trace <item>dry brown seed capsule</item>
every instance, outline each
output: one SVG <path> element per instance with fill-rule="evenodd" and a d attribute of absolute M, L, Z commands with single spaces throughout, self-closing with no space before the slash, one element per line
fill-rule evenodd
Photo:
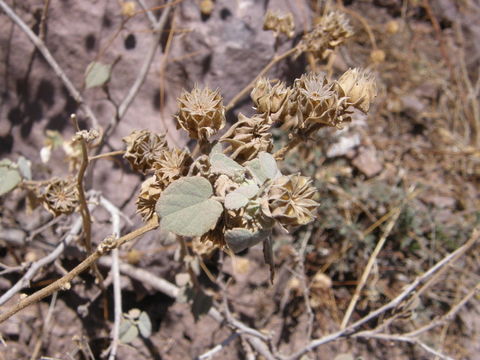
<path fill-rule="evenodd" d="M 400 27 L 398 21 L 392 20 L 386 24 L 386 29 L 387 33 L 391 35 L 396 34 L 399 30 Z"/>
<path fill-rule="evenodd" d="M 294 34 L 294 26 L 295 28 L 293 16 L 290 12 L 284 15 L 280 15 L 279 13 L 268 10 L 266 13 L 264 19 L 263 29 L 268 31 L 269 30 L 274 32 L 274 36 L 277 37 L 282 33 L 286 35 L 287 37 L 292 38 Z"/>
<path fill-rule="evenodd" d="M 163 189 L 167 187 L 170 183 L 182 176 L 186 175 L 189 167 L 192 162 L 192 159 L 189 153 L 186 151 L 178 149 L 174 149 L 172 150 L 166 150 L 161 153 L 156 160 L 154 165 L 155 171 L 155 175 L 159 183 Z"/>
<path fill-rule="evenodd" d="M 270 83 L 267 79 L 261 77 L 257 82 L 251 93 L 251 97 L 255 105 L 258 112 L 269 115 L 279 113 L 283 108 L 292 92 L 292 89 L 286 86 L 283 82 L 279 82 L 273 86 Z"/>
<path fill-rule="evenodd" d="M 212 0 L 201 0 L 199 7 L 202 14 L 205 15 L 211 15 L 214 9 L 214 4 Z"/>
<path fill-rule="evenodd" d="M 179 107 L 179 111 L 176 117 L 178 123 L 177 128 L 182 128 L 188 132 L 190 137 L 194 139 L 206 140 L 225 126 L 225 109 L 223 105 L 223 99 L 219 92 L 210 90 L 208 87 L 200 90 L 196 85 L 191 92 L 184 91 L 178 100 Z"/>
<path fill-rule="evenodd" d="M 288 176 L 282 176 L 276 180 L 269 190 L 269 205 L 272 216 L 284 226 L 294 226 L 306 224 L 314 220 L 314 215 L 313 213 L 319 204 L 313 199 L 317 192 L 315 188 L 311 185 L 312 179 L 299 175 L 290 175 Z"/>
<path fill-rule="evenodd" d="M 335 84 L 328 81 L 324 73 L 310 73 L 304 75 L 295 81 L 295 88 L 297 92 L 297 100 L 301 117 L 302 117 L 300 127 L 308 127 L 314 124 L 322 124 L 328 126 L 340 126 L 343 122 L 348 120 L 348 114 L 346 111 L 345 99 L 339 98 L 337 93 L 334 88 Z"/>
<path fill-rule="evenodd" d="M 137 209 L 137 213 L 139 213 L 144 221 L 147 221 L 152 218 L 155 213 L 155 209 L 156 203 L 159 198 L 162 191 L 162 187 L 157 181 L 155 176 L 152 176 L 145 180 L 142 184 L 139 197 L 137 199 L 136 203 Z"/>
<path fill-rule="evenodd" d="M 339 91 L 342 97 L 344 96 L 348 98 L 348 103 L 365 113 L 369 111 L 370 104 L 377 95 L 377 90 L 374 76 L 371 72 L 354 68 L 355 69 L 350 69 L 341 76 L 338 81 Z"/>
<path fill-rule="evenodd" d="M 370 54 L 371 61 L 377 64 L 384 62 L 385 60 L 386 55 L 384 51 L 380 49 L 375 49 L 377 50 L 373 50 Z"/>
<path fill-rule="evenodd" d="M 348 20 L 343 13 L 332 11 L 321 17 L 316 20 L 315 28 L 310 32 L 305 34 L 299 45 L 299 56 L 301 52 L 308 51 L 314 54 L 317 58 L 322 59 L 328 56 L 333 50 L 335 48 L 343 43 L 347 39 L 353 35 L 353 31 Z"/>
<path fill-rule="evenodd" d="M 240 113 L 238 117 L 238 121 L 223 135 L 220 141 L 228 143 L 230 145 L 228 149 L 231 153 L 230 157 L 240 163 L 253 159 L 261 151 L 269 152 L 273 149 L 272 134 L 269 132 L 270 126 L 269 122 L 265 116 L 256 116 L 249 118 Z"/>
<path fill-rule="evenodd" d="M 52 179 L 45 189 L 43 196 L 43 204 L 46 209 L 56 217 L 62 214 L 70 214 L 75 210 L 79 203 L 77 186 L 73 179 L 69 178 L 67 179 Z"/>
<path fill-rule="evenodd" d="M 148 130 L 135 130 L 128 136 L 121 139 L 126 143 L 127 147 L 124 158 L 128 160 L 134 170 L 138 171 L 144 174 L 153 169 L 154 164 L 162 152 L 168 149 L 167 143 L 164 135 L 153 133 Z"/>

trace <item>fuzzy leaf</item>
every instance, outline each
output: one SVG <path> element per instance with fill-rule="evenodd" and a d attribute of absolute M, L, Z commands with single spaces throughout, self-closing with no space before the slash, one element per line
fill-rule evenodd
<path fill-rule="evenodd" d="M 105 83 L 109 81 L 111 74 L 111 65 L 105 64 L 98 62 L 93 61 L 89 64 L 85 72 L 85 84 L 87 89 L 104 85 Z"/>
<path fill-rule="evenodd" d="M 239 175 L 244 174 L 245 168 L 227 156 L 222 153 L 217 152 L 210 155 L 210 160 L 211 166 L 211 170 L 213 173 L 222 174 L 232 177 L 238 174 Z"/>
<path fill-rule="evenodd" d="M 261 242 L 271 235 L 271 230 L 262 230 L 255 232 L 253 232 L 243 228 L 234 228 L 225 232 L 225 240 L 230 249 L 235 253 L 239 252 L 255 245 Z"/>
<path fill-rule="evenodd" d="M 119 330 L 119 340 L 124 343 L 129 343 L 133 341 L 138 335 L 139 331 L 136 325 L 131 320 L 127 319 L 122 319 Z"/>
<path fill-rule="evenodd" d="M 27 180 L 31 180 L 32 179 L 31 168 L 31 163 L 29 160 L 22 156 L 20 156 L 17 162 L 18 168 L 23 178 Z"/>
<path fill-rule="evenodd" d="M 246 162 L 246 167 L 250 172 L 254 178 L 258 185 L 262 185 L 265 181 L 279 177 L 281 174 L 278 168 L 276 161 L 273 156 L 269 153 L 265 152 L 260 152 L 257 158 Z"/>
<path fill-rule="evenodd" d="M 250 199 L 254 197 L 258 192 L 259 189 L 257 185 L 252 184 L 242 186 L 226 195 L 224 204 L 226 209 L 233 210 L 239 209 L 247 205 Z"/>
<path fill-rule="evenodd" d="M 182 236 L 200 236 L 214 228 L 219 218 L 223 211 L 223 207 L 218 201 L 209 198 L 214 194 L 212 187 L 208 180 L 202 177 L 195 176 L 181 178 L 170 184 L 165 190 L 156 204 L 156 211 L 161 220 L 160 224 L 163 229 Z"/>
<path fill-rule="evenodd" d="M 256 196 L 259 190 L 259 188 L 257 185 L 253 184 L 247 184 L 249 185 L 245 185 L 241 186 L 234 191 L 235 192 L 236 192 L 243 195 L 249 199 L 251 199 Z"/>
<path fill-rule="evenodd" d="M 247 205 L 249 200 L 246 196 L 235 191 L 232 192 L 226 195 L 224 204 L 226 209 L 230 210 L 234 210 L 239 209 Z"/>
<path fill-rule="evenodd" d="M 279 176 L 279 172 L 276 161 L 273 156 L 269 153 L 265 152 L 260 152 L 258 158 L 260 162 L 261 167 L 265 175 L 268 179 L 274 179 Z"/>
<path fill-rule="evenodd" d="M 0 163 L 0 196 L 14 189 L 21 181 L 21 176 L 19 171 L 11 161 L 7 159 L 3 159 Z"/>
<path fill-rule="evenodd" d="M 138 323 L 137 325 L 141 335 L 145 338 L 146 338 L 150 337 L 152 329 L 152 325 L 149 317 L 147 313 L 143 311 L 142 311 L 139 318 Z"/>

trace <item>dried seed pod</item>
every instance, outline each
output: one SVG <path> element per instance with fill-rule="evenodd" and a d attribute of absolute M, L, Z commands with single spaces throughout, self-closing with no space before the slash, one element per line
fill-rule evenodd
<path fill-rule="evenodd" d="M 240 113 L 238 118 L 240 119 L 222 136 L 220 141 L 228 143 L 230 146 L 226 149 L 232 153 L 231 158 L 242 164 L 244 162 L 253 159 L 261 151 L 269 152 L 273 149 L 272 134 L 269 132 L 270 126 L 269 122 L 266 116 L 261 116 L 257 115 L 251 118 L 249 118 Z"/>
<path fill-rule="evenodd" d="M 255 105 L 257 111 L 267 115 L 271 115 L 273 121 L 277 120 L 284 111 L 283 111 L 286 104 L 293 91 L 292 89 L 286 86 L 282 81 L 272 86 L 266 78 L 260 78 L 257 82 L 250 95 Z"/>
<path fill-rule="evenodd" d="M 147 221 L 152 218 L 155 213 L 155 207 L 158 200 L 162 191 L 162 186 L 158 182 L 155 176 L 152 176 L 145 180 L 142 184 L 139 196 L 136 201 L 137 211 L 142 217 L 143 221 Z"/>
<path fill-rule="evenodd" d="M 324 73 L 311 73 L 304 75 L 295 81 L 295 88 L 297 92 L 298 111 L 301 116 L 301 120 L 300 127 L 308 127 L 314 124 L 322 124 L 328 126 L 340 127 L 342 123 L 349 120 L 347 109 L 346 99 L 340 98 L 334 88 L 335 84 L 328 81 Z"/>
<path fill-rule="evenodd" d="M 282 176 L 274 181 L 268 192 L 270 210 L 273 217 L 285 226 L 294 226 L 307 224 L 315 219 L 313 213 L 319 204 L 313 199 L 317 192 L 315 188 L 311 185 L 312 181 L 310 178 L 299 175 L 291 175 L 287 176 Z"/>
<path fill-rule="evenodd" d="M 155 174 L 157 180 L 159 184 L 161 184 L 162 189 L 166 188 L 170 183 L 179 178 L 183 176 L 187 175 L 189 167 L 192 162 L 192 159 L 189 153 L 186 151 L 178 149 L 170 150 L 165 150 L 159 155 L 154 164 Z"/>
<path fill-rule="evenodd" d="M 200 10 L 203 15 L 207 16 L 211 15 L 214 9 L 214 2 L 211 0 L 201 0 L 200 4 L 199 5 Z"/>
<path fill-rule="evenodd" d="M 355 68 L 347 71 L 341 76 L 337 82 L 339 86 L 339 90 L 340 96 L 348 98 L 346 102 L 365 113 L 369 111 L 370 104 L 377 95 L 377 90 L 374 76 L 371 72 Z"/>
<path fill-rule="evenodd" d="M 127 147 L 124 158 L 128 160 L 134 170 L 138 171 L 144 174 L 153 169 L 155 163 L 160 154 L 168 148 L 164 135 L 153 133 L 148 130 L 135 130 L 128 136 L 121 139 L 126 143 Z"/>
<path fill-rule="evenodd" d="M 299 46 L 299 50 L 297 56 L 306 51 L 311 52 L 316 57 L 320 59 L 326 58 L 335 48 L 343 43 L 347 39 L 353 35 L 353 30 L 350 25 L 348 20 L 343 13 L 332 11 L 317 19 L 314 29 L 310 32 L 304 35 Z"/>
<path fill-rule="evenodd" d="M 223 99 L 218 91 L 213 91 L 208 88 L 199 89 L 196 85 L 191 92 L 184 91 L 178 100 L 179 107 L 179 111 L 176 117 L 178 123 L 177 128 L 182 128 L 188 132 L 191 138 L 205 141 L 225 126 L 225 108 L 223 105 Z"/>
<path fill-rule="evenodd" d="M 79 203 L 78 192 L 75 181 L 71 178 L 63 179 L 56 178 L 51 180 L 45 189 L 42 198 L 44 207 L 56 217 L 62 214 L 70 214 L 75 210 Z"/>
<path fill-rule="evenodd" d="M 268 10 L 265 15 L 264 20 L 263 29 L 269 31 L 269 30 L 274 32 L 274 36 L 277 37 L 281 34 L 285 34 L 288 38 L 292 38 L 294 34 L 294 30 L 295 26 L 293 16 L 290 12 L 284 15 L 280 15 L 279 13 Z"/>

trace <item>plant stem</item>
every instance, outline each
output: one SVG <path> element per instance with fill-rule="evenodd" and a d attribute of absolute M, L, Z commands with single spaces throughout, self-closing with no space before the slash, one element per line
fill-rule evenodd
<path fill-rule="evenodd" d="M 93 253 L 73 269 L 67 274 L 61 278 L 31 295 L 21 300 L 15 305 L 11 307 L 4 312 L 0 314 L 0 324 L 15 314 L 25 308 L 39 301 L 57 291 L 64 289 L 68 289 L 70 286 L 70 282 L 78 275 L 87 269 L 99 259 L 103 255 L 116 248 L 118 248 L 125 243 L 134 239 L 158 227 L 158 218 L 155 217 L 143 226 L 115 240 L 106 237 Z"/>

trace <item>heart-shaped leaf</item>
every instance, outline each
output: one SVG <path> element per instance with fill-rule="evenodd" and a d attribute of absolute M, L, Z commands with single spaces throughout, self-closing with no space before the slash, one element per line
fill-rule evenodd
<path fill-rule="evenodd" d="M 119 340 L 124 343 L 129 343 L 131 342 L 138 336 L 139 332 L 138 328 L 134 322 L 128 319 L 122 319 L 119 330 Z"/>
<path fill-rule="evenodd" d="M 109 81 L 111 74 L 111 65 L 105 64 L 98 62 L 93 61 L 89 64 L 85 72 L 85 84 L 87 89 L 104 85 L 105 83 Z"/>
<path fill-rule="evenodd" d="M 223 211 L 223 206 L 217 201 L 210 198 L 213 194 L 213 190 L 209 181 L 203 177 L 196 176 L 181 178 L 173 182 L 165 189 L 156 205 L 156 211 L 161 220 L 160 225 L 163 229 L 182 236 L 200 236 L 214 228 L 219 218 Z"/>
<path fill-rule="evenodd" d="M 3 159 L 0 163 L 0 196 L 14 189 L 21 181 L 21 176 L 19 171 L 16 167 L 11 161 L 7 159 Z"/>
<path fill-rule="evenodd" d="M 144 338 L 148 338 L 151 334 L 152 329 L 152 325 L 149 317 L 147 313 L 143 311 L 142 312 L 138 320 L 138 328 L 140 332 L 140 333 Z"/>
<path fill-rule="evenodd" d="M 20 156 L 17 162 L 19 171 L 23 178 L 27 180 L 31 180 L 32 179 L 31 168 L 31 163 L 29 160 L 22 156 Z"/>

